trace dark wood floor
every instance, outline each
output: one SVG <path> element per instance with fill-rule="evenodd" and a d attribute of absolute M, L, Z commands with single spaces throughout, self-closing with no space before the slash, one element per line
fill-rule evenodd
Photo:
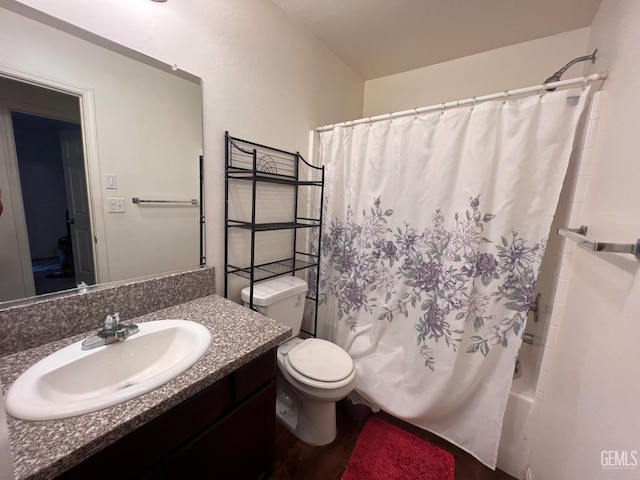
<path fill-rule="evenodd" d="M 278 422 L 276 429 L 276 457 L 274 473 L 269 480 L 339 480 L 348 462 L 352 450 L 367 417 L 360 412 L 353 416 L 353 408 L 348 415 L 345 403 L 339 403 L 337 417 L 338 436 L 330 446 L 314 447 L 300 441 Z M 386 413 L 380 412 L 376 416 L 413 434 L 451 453 L 455 459 L 455 480 L 516 480 L 511 476 L 499 470 L 492 471 L 466 452 L 430 433 L 394 418 Z"/>

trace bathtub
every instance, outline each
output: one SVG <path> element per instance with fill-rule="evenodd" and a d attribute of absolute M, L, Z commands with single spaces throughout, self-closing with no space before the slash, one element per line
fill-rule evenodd
<path fill-rule="evenodd" d="M 531 450 L 532 439 L 530 425 L 530 421 L 535 393 L 536 379 L 523 347 L 520 357 L 521 363 L 520 367 L 522 374 L 513 380 L 512 386 L 504 416 L 502 434 L 498 452 L 497 468 L 520 480 L 525 479 L 525 472 Z"/>

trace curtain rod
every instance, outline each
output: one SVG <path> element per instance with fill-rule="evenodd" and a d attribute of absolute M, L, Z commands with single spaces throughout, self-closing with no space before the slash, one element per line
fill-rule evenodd
<path fill-rule="evenodd" d="M 316 128 L 315 131 L 320 132 L 324 132 L 332 130 L 336 127 L 346 127 L 375 122 L 428 112 L 448 109 L 473 104 L 527 94 L 537 92 L 543 93 L 548 89 L 552 89 L 590 83 L 606 79 L 609 72 L 602 72 L 585 76 L 529 87 L 506 91 L 499 93 L 469 98 L 463 100 L 447 102 L 440 104 L 370 117 L 328 125 Z"/>

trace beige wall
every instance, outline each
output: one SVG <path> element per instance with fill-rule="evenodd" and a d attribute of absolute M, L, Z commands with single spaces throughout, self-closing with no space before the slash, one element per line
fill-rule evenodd
<path fill-rule="evenodd" d="M 372 116 L 484 95 L 527 86 L 538 85 L 573 58 L 589 53 L 587 46 L 589 27 L 493 50 L 414 70 L 372 80 L 366 82 L 363 116 Z M 580 67 L 573 67 L 565 73 L 564 78 L 581 75 Z"/>
<path fill-rule="evenodd" d="M 598 254 L 567 248 L 571 253 L 563 268 L 566 272 L 566 279 L 557 292 L 562 297 L 553 310 L 552 320 L 559 324 L 552 360 L 540 382 L 543 393 L 537 402 L 541 407 L 538 415 L 530 467 L 534 479 L 557 480 L 585 478 L 620 479 L 637 479 L 640 475 L 640 465 L 636 465 L 631 452 L 636 451 L 635 459 L 640 463 L 640 414 L 638 408 L 640 393 L 640 287 L 639 262 L 630 255 Z M 627 0 L 604 0 L 591 28 L 590 48 L 599 48 L 598 61 L 591 67 L 590 72 L 608 70 L 610 74 L 603 87 L 604 95 L 592 151 L 588 158 L 588 171 L 582 202 L 573 212 L 572 225 L 588 224 L 590 238 L 605 241 L 632 243 L 640 236 L 640 217 L 637 206 L 640 202 L 640 168 L 637 160 L 640 142 L 637 130 L 640 119 L 640 98 L 637 87 L 640 72 L 638 32 L 640 28 L 640 3 Z M 617 456 L 621 459 L 627 451 L 628 468 L 604 468 Z"/>
<path fill-rule="evenodd" d="M 243 138 L 305 154 L 308 148 L 308 131 L 314 127 L 360 116 L 363 102 L 363 80 L 317 40 L 296 27 L 274 3 L 261 0 L 196 0 L 188 2 L 172 1 L 161 3 L 146 1 L 114 0 L 107 2 L 72 0 L 53 2 L 46 0 L 22 0 L 23 4 L 28 5 L 85 29 L 199 76 L 203 82 L 203 105 L 206 199 L 207 263 L 218 267 L 217 282 L 222 287 L 224 195 L 223 169 L 224 165 L 224 130 Z"/>

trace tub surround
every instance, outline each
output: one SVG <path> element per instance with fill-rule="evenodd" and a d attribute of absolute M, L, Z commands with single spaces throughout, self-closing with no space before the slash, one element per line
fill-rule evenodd
<path fill-rule="evenodd" d="M 156 320 L 178 318 L 198 322 L 206 326 L 212 334 L 211 346 L 199 361 L 185 372 L 159 388 L 126 402 L 97 412 L 61 420 L 41 422 L 29 422 L 7 417 L 16 480 L 50 478 L 64 472 L 143 425 L 272 349 L 289 336 L 291 332 L 289 328 L 216 295 L 209 295 L 131 318 L 127 305 L 122 303 L 121 312 L 128 312 L 127 320 L 136 323 Z M 84 338 L 97 328 L 93 319 L 87 331 L 0 358 L 0 376 L 6 391 L 21 373 L 35 363 L 58 349 Z M 91 297 L 94 301 L 87 301 L 89 297 L 81 295 L 64 296 L 81 312 L 101 312 L 104 307 L 113 308 L 109 301 L 123 301 L 119 295 L 134 297 L 141 302 L 154 302 L 150 298 L 157 283 L 143 281 L 143 286 L 133 284 L 118 293 L 106 288 L 108 295 Z M 33 308 L 33 321 L 37 318 L 36 312 L 41 308 L 46 318 L 51 319 L 53 315 L 47 311 L 53 305 L 44 300 L 45 307 L 37 299 Z M 67 305 L 55 303 L 57 312 L 78 312 Z M 179 276 L 173 280 L 185 285 L 191 285 L 192 279 Z M 172 285 L 171 290 L 181 290 Z M 50 323 L 45 321 L 45 326 L 50 328 Z"/>
<path fill-rule="evenodd" d="M 0 335 L 0 357 L 66 338 L 79 333 L 98 329 L 102 324 L 106 314 L 115 311 L 119 312 L 121 320 L 125 321 L 141 315 L 183 303 L 215 293 L 215 268 L 195 268 L 88 287 L 84 290 L 79 289 L 4 303 L 0 308 L 0 325 L 11 335 Z"/>
<path fill-rule="evenodd" d="M 531 437 L 532 419 L 530 415 L 533 407 L 535 390 L 535 374 L 530 355 L 524 354 L 525 348 L 532 348 L 525 344 L 520 352 L 521 365 L 519 377 L 513 379 L 503 419 L 503 423 L 497 461 L 497 468 L 518 479 L 524 478 L 526 468 L 531 451 Z"/>

